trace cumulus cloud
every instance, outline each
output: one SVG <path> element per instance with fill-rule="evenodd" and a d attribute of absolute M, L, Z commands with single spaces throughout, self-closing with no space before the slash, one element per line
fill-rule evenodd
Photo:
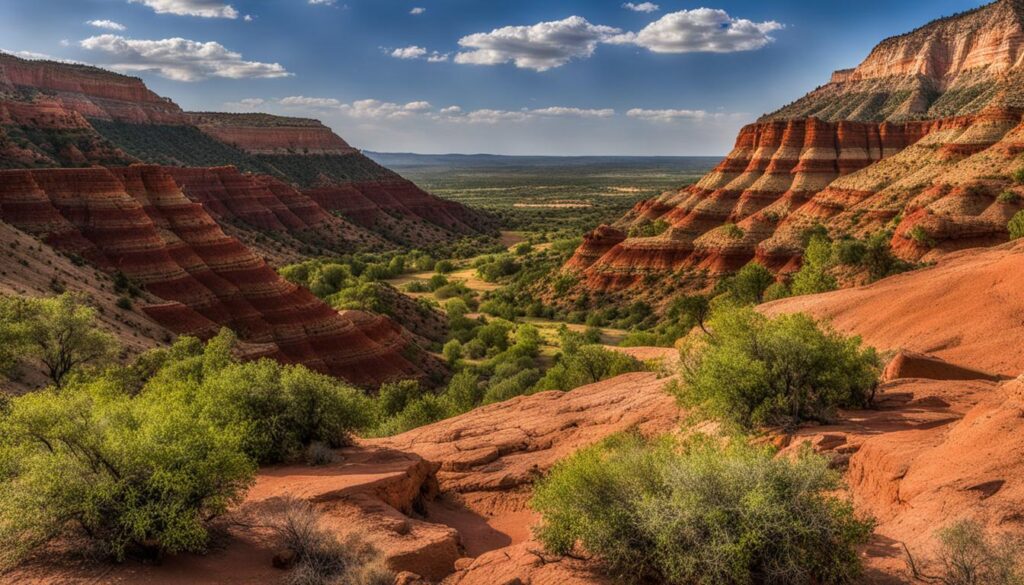
<path fill-rule="evenodd" d="M 245 98 L 237 101 L 225 102 L 224 106 L 229 110 L 236 111 L 253 111 L 258 109 L 266 103 L 266 100 L 262 98 Z"/>
<path fill-rule="evenodd" d="M 627 111 L 626 114 L 628 117 L 645 120 L 664 122 L 671 122 L 683 120 L 703 120 L 709 118 L 721 117 L 721 114 L 712 114 L 702 110 L 672 109 L 645 109 L 635 108 Z"/>
<path fill-rule="evenodd" d="M 623 8 L 636 12 L 651 13 L 660 10 L 660 6 L 651 2 L 645 2 L 639 3 L 627 2 L 622 5 Z"/>
<path fill-rule="evenodd" d="M 426 12 L 426 8 L 422 7 L 415 7 L 410 10 L 410 14 L 413 15 L 420 15 L 425 13 Z"/>
<path fill-rule="evenodd" d="M 279 103 L 286 106 L 329 108 L 340 107 L 342 102 L 333 98 L 320 98 L 301 96 L 291 96 L 280 99 Z"/>
<path fill-rule="evenodd" d="M 215 18 L 222 18 L 233 19 L 238 18 L 239 13 L 230 5 L 218 0 L 128 0 L 132 3 L 139 3 L 154 9 L 156 13 Z"/>
<path fill-rule="evenodd" d="M 726 11 L 718 9 L 700 8 L 671 13 L 648 25 L 640 31 L 615 36 L 608 42 L 619 44 L 633 44 L 657 53 L 680 53 L 701 52 L 726 53 L 761 49 L 775 40 L 770 34 L 785 27 L 774 20 L 757 23 L 746 19 L 732 18 Z"/>
<path fill-rule="evenodd" d="M 529 113 L 539 116 L 554 117 L 569 117 L 592 118 L 609 118 L 615 115 L 615 109 L 584 109 L 572 107 L 549 107 L 539 109 L 529 110 Z"/>
<path fill-rule="evenodd" d="M 336 4 L 336 0 L 308 0 L 309 5 L 323 5 L 332 6 Z"/>
<path fill-rule="evenodd" d="M 388 54 L 392 57 L 405 60 L 413 60 L 424 59 L 432 63 L 443 62 L 448 61 L 450 55 L 446 53 L 444 54 L 434 51 L 429 51 L 425 48 L 413 45 L 408 47 L 392 49 Z"/>
<path fill-rule="evenodd" d="M 425 56 L 429 52 L 425 48 L 417 46 L 409 46 L 402 48 L 397 48 L 391 51 L 390 55 L 395 58 L 402 59 L 417 59 Z"/>
<path fill-rule="evenodd" d="M 90 20 L 85 23 L 89 25 L 95 27 L 109 30 L 120 31 L 126 30 L 126 26 L 111 20 L 100 19 L 102 20 Z"/>
<path fill-rule="evenodd" d="M 116 70 L 133 72 L 152 71 L 164 77 L 179 81 L 196 81 L 212 77 L 236 79 L 249 78 L 278 78 L 292 75 L 279 63 L 267 63 L 244 60 L 241 54 L 234 52 L 215 42 L 200 42 L 179 38 L 156 40 L 138 40 L 110 34 L 105 34 L 84 39 L 79 43 L 83 48 L 108 54 L 111 62 L 106 65 Z"/>
<path fill-rule="evenodd" d="M 293 107 L 326 111 L 336 111 L 353 118 L 370 120 L 379 119 L 397 119 L 427 113 L 433 111 L 433 107 L 428 101 L 415 101 L 401 104 L 373 99 L 359 100 L 348 104 L 334 98 L 324 98 L 301 96 L 289 96 L 276 101 L 284 107 Z"/>
<path fill-rule="evenodd" d="M 560 21 L 543 22 L 529 26 L 511 26 L 495 29 L 488 33 L 478 33 L 466 36 L 459 40 L 459 45 L 466 49 L 455 56 L 455 63 L 479 65 L 497 65 L 511 62 L 520 68 L 544 71 L 564 65 L 574 58 L 585 58 L 591 56 L 598 44 L 619 35 L 621 30 L 612 27 L 592 24 L 581 16 L 572 16 Z"/>

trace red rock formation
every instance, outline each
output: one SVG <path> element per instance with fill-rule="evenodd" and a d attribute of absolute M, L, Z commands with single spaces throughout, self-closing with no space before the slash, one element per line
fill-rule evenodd
<path fill-rule="evenodd" d="M 45 240 L 53 246 L 82 255 L 104 270 L 119 270 L 159 297 L 179 304 L 143 309 L 157 321 L 178 333 L 210 334 L 210 322 L 233 329 L 245 342 L 272 344 L 274 357 L 286 363 L 301 363 L 367 387 L 398 376 L 424 376 L 434 362 L 425 358 L 415 365 L 402 355 L 416 351 L 407 332 L 388 320 L 381 321 L 355 313 L 342 316 L 307 291 L 281 279 L 265 262 L 235 239 L 227 236 L 200 204 L 189 201 L 175 183 L 171 174 L 156 166 L 137 166 L 117 169 L 76 169 L 0 172 L 0 218 Z"/>
<path fill-rule="evenodd" d="M 784 274 L 799 269 L 805 230 L 820 223 L 834 236 L 866 237 L 885 229 L 893 229 L 892 246 L 897 255 L 911 261 L 932 260 L 955 250 L 1004 242 L 1008 239 L 1007 222 L 1022 206 L 1019 198 L 999 198 L 1000 193 L 1019 190 L 1009 177 L 1021 167 L 1018 155 L 1024 151 L 1024 91 L 1024 1 L 1001 0 L 980 9 L 933 23 L 914 32 L 882 42 L 858 69 L 838 72 L 828 86 L 742 130 L 730 155 L 695 186 L 640 204 L 615 225 L 623 230 L 661 219 L 672 227 L 656 238 L 629 238 L 608 249 L 599 259 L 585 245 L 566 268 L 583 271 L 583 287 L 606 291 L 630 289 L 629 295 L 665 300 L 664 289 L 675 282 L 692 289 L 709 286 L 713 280 L 754 260 Z M 905 103 L 885 98 L 887 92 L 911 95 Z"/>
<path fill-rule="evenodd" d="M 183 124 L 186 120 L 179 107 L 169 100 L 159 96 L 147 88 L 140 79 L 121 75 L 90 66 L 22 59 L 6 53 L 0 53 L 0 94 L 5 91 L 26 90 L 31 91 L 42 90 L 50 94 L 67 109 L 88 117 L 138 123 Z"/>
<path fill-rule="evenodd" d="M 188 114 L 191 122 L 203 131 L 220 141 L 237 147 L 253 154 L 299 154 L 303 155 L 320 154 L 346 155 L 358 152 L 318 120 L 273 116 L 262 114 L 233 114 L 204 112 Z"/>

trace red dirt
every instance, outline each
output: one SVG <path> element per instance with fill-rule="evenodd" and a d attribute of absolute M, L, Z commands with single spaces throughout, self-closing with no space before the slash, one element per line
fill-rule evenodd
<path fill-rule="evenodd" d="M 1024 353 L 1015 349 L 1024 346 L 1024 298 L 1021 294 L 1021 276 L 1024 272 L 1024 242 L 1018 242 L 989 249 L 974 249 L 952 254 L 933 266 L 885 279 L 872 285 L 817 295 L 790 298 L 763 305 L 762 310 L 768 314 L 804 312 L 829 320 L 839 330 L 860 335 L 868 345 L 881 349 L 902 349 L 929 354 L 966 367 L 1012 377 L 1024 372 Z"/>

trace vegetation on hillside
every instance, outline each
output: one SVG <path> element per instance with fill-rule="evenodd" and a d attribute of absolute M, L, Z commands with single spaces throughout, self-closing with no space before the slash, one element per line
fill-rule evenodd
<path fill-rule="evenodd" d="M 550 552 L 568 554 L 579 548 L 598 557 L 619 583 L 663 583 L 671 585 L 780 583 L 809 585 L 857 583 L 862 570 L 856 549 L 867 541 L 872 525 L 855 517 L 851 504 L 831 495 L 841 484 L 838 473 L 830 469 L 826 460 L 805 449 L 796 459 L 776 458 L 770 448 L 748 446 L 741 438 L 725 446 L 713 439 L 699 435 L 680 444 L 666 437 L 652 443 L 630 434 L 610 438 L 559 463 L 537 486 L 531 505 L 544 517 L 535 534 Z"/>

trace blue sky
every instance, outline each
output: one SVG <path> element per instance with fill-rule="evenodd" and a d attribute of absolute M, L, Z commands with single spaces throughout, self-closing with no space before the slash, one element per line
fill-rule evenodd
<path fill-rule="evenodd" d="M 152 89 L 190 110 L 263 111 L 320 118 L 359 149 L 427 153 L 717 155 L 729 150 L 739 127 L 824 83 L 833 69 L 856 66 L 880 39 L 910 30 L 932 19 L 981 5 L 978 0 L 729 0 L 636 2 L 628 6 L 614 0 L 47 0 L 0 0 L 0 49 L 86 62 L 141 76 Z"/>

